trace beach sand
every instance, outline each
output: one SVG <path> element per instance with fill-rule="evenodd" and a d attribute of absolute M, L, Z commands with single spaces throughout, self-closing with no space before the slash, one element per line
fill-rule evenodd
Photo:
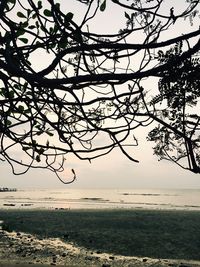
<path fill-rule="evenodd" d="M 141 258 L 107 254 L 96 251 L 87 250 L 83 248 L 77 247 L 72 244 L 62 242 L 59 238 L 39 239 L 32 235 L 19 232 L 9 232 L 1 230 L 0 233 L 0 267 L 12 267 L 16 266 L 25 267 L 35 267 L 58 266 L 75 266 L 84 267 L 88 266 L 95 267 L 134 267 L 162 267 L 166 266 L 177 267 L 200 267 L 200 262 L 162 259 Z"/>
<path fill-rule="evenodd" d="M 0 267 L 44 267 L 49 266 L 100 267 L 200 267 L 199 254 L 199 248 L 193 249 L 198 244 L 199 236 L 199 222 L 200 216 L 199 212 L 155 211 L 116 211 L 114 210 L 106 211 L 30 211 L 26 210 L 22 211 L 18 210 L 14 211 L 0 210 L 1 216 L 0 227 Z M 122 248 L 123 234 L 126 241 L 126 248 L 131 245 L 130 242 L 136 235 L 140 235 L 145 228 L 143 227 L 147 227 L 148 233 L 152 232 L 150 243 L 144 244 L 147 233 L 143 236 L 144 239 L 142 245 L 147 251 L 159 235 L 156 251 L 161 247 L 162 249 L 160 255 L 164 255 L 164 253 L 169 246 L 165 239 L 159 237 L 171 234 L 175 238 L 179 238 L 179 242 L 184 251 L 187 250 L 186 254 L 188 259 L 197 259 L 196 261 L 192 260 L 170 259 L 162 259 L 146 257 L 125 256 L 114 254 L 104 253 L 93 244 L 88 250 L 84 247 L 78 246 L 79 242 L 73 243 L 73 241 L 60 239 L 68 228 L 73 231 L 77 230 L 81 234 L 83 230 L 85 235 L 80 235 L 84 239 L 89 239 L 89 234 L 96 233 L 93 237 L 93 243 L 97 242 L 97 238 L 100 238 L 105 249 L 105 241 L 110 248 L 113 242 L 117 242 L 117 246 Z M 180 248 L 173 246 L 173 254 L 180 255 Z M 125 234 L 128 222 L 132 222 L 131 226 Z M 163 226 L 162 231 L 156 232 L 158 226 Z M 115 235 L 120 233 L 119 238 L 114 241 Z M 182 240 L 179 235 L 175 235 L 179 228 Z M 107 229 L 107 242 L 104 235 Z M 134 228 L 139 230 L 131 232 Z M 132 239 L 127 239 L 129 234 Z M 40 234 L 34 234 L 40 230 Z M 134 248 L 132 243 L 131 252 Z M 170 243 L 170 250 L 173 244 Z M 3 219 L 5 223 L 3 228 Z M 5 229 L 5 226 L 11 229 Z M 132 254 L 123 254 L 127 256 Z M 148 225 L 144 224 L 145 220 Z M 120 231 L 121 226 L 123 231 Z M 148 255 L 144 252 L 143 255 Z M 192 248 L 189 252 L 190 247 Z"/>

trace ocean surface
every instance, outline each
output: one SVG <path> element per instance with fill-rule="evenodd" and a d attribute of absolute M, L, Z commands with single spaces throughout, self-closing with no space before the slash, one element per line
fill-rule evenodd
<path fill-rule="evenodd" d="M 123 189 L 119 190 L 111 189 L 93 189 L 69 189 L 50 189 L 18 190 L 15 192 L 0 192 L 0 209 L 23 209 L 27 208 L 36 209 L 105 209 L 109 208 L 124 209 L 122 208 L 129 209 L 167 209 L 190 210 L 200 210 L 200 190 L 189 189 L 179 190 L 160 190 L 158 189 L 154 190 L 150 189 L 146 190 L 142 189 Z"/>

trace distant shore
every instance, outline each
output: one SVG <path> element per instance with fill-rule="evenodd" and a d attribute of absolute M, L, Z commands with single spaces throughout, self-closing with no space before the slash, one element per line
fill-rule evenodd
<path fill-rule="evenodd" d="M 0 266 L 12 267 L 8 264 L 19 264 L 23 263 L 30 267 L 34 263 L 34 267 L 44 265 L 70 266 L 117 267 L 144 267 L 149 266 L 153 267 L 172 266 L 177 267 L 181 266 L 194 267 L 200 267 L 200 253 L 198 244 L 200 233 L 199 226 L 200 216 L 200 212 L 186 211 L 124 210 L 108 210 L 102 211 L 90 210 L 68 211 L 58 210 L 54 211 L 42 210 L 0 210 L 0 218 L 3 228 L 0 232 Z"/>
<path fill-rule="evenodd" d="M 1 187 L 0 190 L 0 192 L 15 192 L 18 190 L 15 188 Z"/>

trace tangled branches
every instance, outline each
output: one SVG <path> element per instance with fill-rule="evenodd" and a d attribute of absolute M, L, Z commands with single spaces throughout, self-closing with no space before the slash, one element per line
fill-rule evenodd
<path fill-rule="evenodd" d="M 179 11 L 172 7 L 165 8 L 163 0 L 102 1 L 98 0 L 59 2 L 53 0 L 33 1 L 8 0 L 0 2 L 0 25 L 1 29 L 0 44 L 0 136 L 2 160 L 6 160 L 11 165 L 13 173 L 17 174 L 15 166 L 19 165 L 25 167 L 19 173 L 24 173 L 31 168 L 47 168 L 59 175 L 64 168 L 64 163 L 67 155 L 72 153 L 82 160 L 90 160 L 109 153 L 117 146 L 131 161 L 138 162 L 135 158 L 126 151 L 126 146 L 138 146 L 138 141 L 135 135 L 135 129 L 144 127 L 156 122 L 160 125 L 149 133 L 149 139 L 158 143 L 155 149 L 156 154 L 176 162 L 189 157 L 189 169 L 195 172 L 199 172 L 198 136 L 199 124 L 199 115 L 186 115 L 186 104 L 195 105 L 199 96 L 198 63 L 191 63 L 194 54 L 198 52 L 200 43 L 197 39 L 200 33 L 199 29 L 181 33 L 166 39 L 164 34 L 183 20 L 193 23 L 198 14 L 199 1 L 186 1 L 184 10 Z M 91 29 L 95 19 L 101 19 L 102 14 L 109 14 L 109 6 L 117 11 L 122 24 L 118 31 L 112 33 L 95 31 Z M 159 93 L 156 98 L 154 94 L 149 101 L 149 88 L 145 88 L 146 78 L 155 77 L 159 80 Z M 72 2 L 76 3 L 83 12 L 79 16 L 68 10 Z M 175 55 L 173 51 L 167 53 L 173 57 L 165 56 L 170 46 L 178 49 L 176 45 L 186 43 L 183 50 L 179 50 Z M 169 155 L 168 150 L 179 152 L 177 157 Z M 73 169 L 71 182 L 77 177 Z M 179 151 L 180 143 L 186 146 Z M 16 155 L 16 151 L 21 151 L 20 157 Z"/>

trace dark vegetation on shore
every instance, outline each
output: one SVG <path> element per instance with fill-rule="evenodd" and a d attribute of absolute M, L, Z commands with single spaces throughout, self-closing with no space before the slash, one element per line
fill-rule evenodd
<path fill-rule="evenodd" d="M 72 242 L 79 246 L 83 246 L 87 248 L 111 253 L 129 256 L 135 256 L 159 258 L 190 259 L 200 260 L 200 212 L 194 211 L 181 211 L 135 210 L 87 210 L 74 210 L 68 211 L 62 210 L 56 211 L 44 210 L 40 211 L 28 210 L 0 210 L 0 220 L 4 220 L 3 229 L 11 231 L 20 231 L 37 235 L 40 237 L 59 237 L 65 241 Z"/>

